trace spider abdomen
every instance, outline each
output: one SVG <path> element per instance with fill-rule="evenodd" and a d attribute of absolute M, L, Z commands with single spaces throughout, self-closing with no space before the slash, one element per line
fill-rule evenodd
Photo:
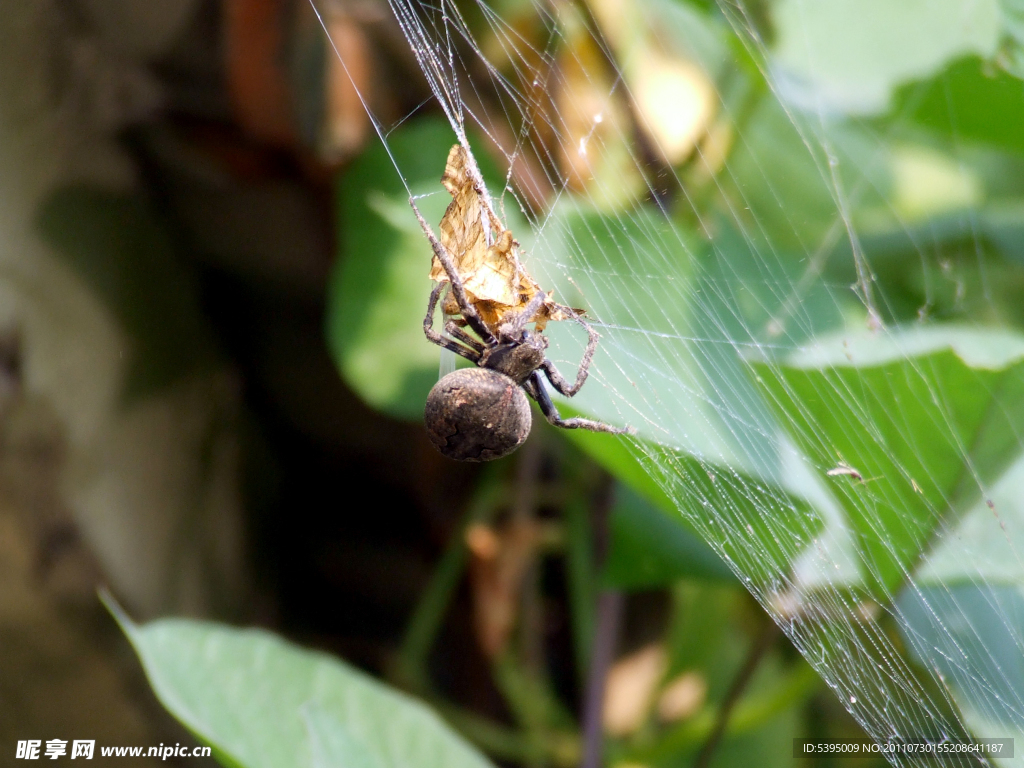
<path fill-rule="evenodd" d="M 486 461 L 506 456 L 520 446 L 529 435 L 532 422 L 531 410 L 525 392 L 510 377 L 490 369 L 477 367 L 457 370 L 447 375 L 435 384 L 427 399 L 425 410 L 425 425 L 431 441 L 444 456 L 463 461 Z"/>

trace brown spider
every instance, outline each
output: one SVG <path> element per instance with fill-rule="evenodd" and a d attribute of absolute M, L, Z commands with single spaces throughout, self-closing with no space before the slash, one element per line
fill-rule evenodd
<path fill-rule="evenodd" d="M 541 372 L 558 392 L 568 397 L 574 396 L 586 381 L 599 336 L 577 311 L 556 305 L 561 314 L 577 321 L 586 331 L 589 339 L 574 383 L 570 384 L 544 355 L 549 342 L 540 330 L 527 328 L 545 304 L 553 305 L 547 293 L 537 290 L 525 305 L 503 314 L 493 331 L 483 319 L 468 294 L 451 253 L 437 238 L 410 197 L 411 206 L 447 278 L 432 289 L 423 326 L 428 340 L 473 362 L 476 367 L 457 370 L 443 377 L 431 390 L 425 406 L 425 425 L 431 441 L 444 456 L 461 461 L 487 461 L 509 455 L 528 438 L 533 418 L 526 394 L 536 401 L 547 420 L 557 427 L 620 434 L 636 434 L 632 427 L 621 428 L 585 418 L 562 419 L 544 386 Z M 453 338 L 447 338 L 433 329 L 435 309 L 447 284 L 458 307 L 458 317 L 445 322 L 444 331 Z M 465 325 L 475 332 L 479 340 L 462 329 Z"/>

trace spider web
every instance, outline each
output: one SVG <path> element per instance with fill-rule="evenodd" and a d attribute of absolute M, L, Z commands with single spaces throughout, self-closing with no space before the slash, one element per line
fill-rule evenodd
<path fill-rule="evenodd" d="M 766 43 L 764 8 L 731 3 L 703 10 L 667 0 L 644 0 L 635 4 L 486 4 L 390 0 L 391 8 L 455 136 L 468 150 L 504 157 L 505 185 L 489 190 L 497 210 L 522 244 L 528 270 L 565 305 L 585 307 L 603 338 L 586 387 L 566 407 L 640 431 L 628 450 L 692 526 L 716 549 L 870 735 L 878 739 L 1009 737 L 1024 733 L 1024 563 L 1020 551 L 1022 461 L 1020 361 L 1024 346 L 1015 334 L 980 327 L 981 314 L 962 311 L 955 325 L 932 315 L 952 284 L 958 300 L 987 304 L 997 291 L 985 269 L 986 220 L 972 212 L 970 160 L 948 157 L 909 127 L 911 105 L 887 122 L 877 120 L 890 95 L 880 77 L 848 79 L 832 71 L 815 35 L 815 5 L 789 0 L 771 6 L 778 35 Z M 923 300 L 911 313 L 880 283 L 894 239 L 918 258 Z M 567 324 L 552 324 L 550 358 L 571 372 L 583 347 Z M 941 256 L 936 225 L 961 234 L 958 256 L 981 277 L 969 286 Z M 990 395 L 983 415 L 971 416 L 957 403 L 965 387 Z M 983 29 L 944 54 L 990 53 Z M 911 81 L 941 64 L 907 58 L 900 77 Z M 797 181 L 819 191 L 804 209 L 793 204 Z M 950 2 L 960 18 L 979 19 L 979 4 Z M 961 754 L 949 764 L 988 762 Z M 894 762 L 917 763 L 917 756 L 891 756 Z"/>

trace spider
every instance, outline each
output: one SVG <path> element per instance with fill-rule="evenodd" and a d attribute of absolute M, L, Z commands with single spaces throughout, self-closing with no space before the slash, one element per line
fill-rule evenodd
<path fill-rule="evenodd" d="M 425 405 L 425 425 L 432 443 L 446 458 L 476 462 L 497 459 L 512 453 L 527 439 L 533 422 L 527 395 L 536 401 L 547 420 L 557 427 L 618 434 L 636 434 L 632 427 L 621 428 L 585 418 L 562 418 L 547 392 L 542 374 L 559 393 L 572 398 L 585 383 L 600 336 L 576 311 L 564 308 L 587 332 L 588 340 L 574 383 L 570 384 L 545 355 L 549 340 L 539 331 L 526 328 L 543 304 L 548 295 L 540 290 L 519 310 L 506 314 L 494 333 L 487 325 L 468 296 L 451 254 L 436 237 L 411 197 L 409 202 L 447 276 L 449 283 L 439 282 L 431 292 L 423 325 L 426 339 L 473 362 L 476 367 L 459 369 L 443 377 L 432 389 Z M 460 320 L 447 319 L 443 330 L 452 338 L 447 338 L 433 328 L 435 309 L 447 284 L 459 308 Z M 480 338 L 471 337 L 460 325 L 470 327 Z"/>

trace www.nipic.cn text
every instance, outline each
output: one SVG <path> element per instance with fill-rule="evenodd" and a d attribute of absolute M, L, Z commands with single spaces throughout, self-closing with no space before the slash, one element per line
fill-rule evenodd
<path fill-rule="evenodd" d="M 164 759 L 171 757 L 211 757 L 211 748 L 207 746 L 164 745 L 144 747 L 140 746 L 96 746 L 95 740 L 71 740 L 53 739 L 45 740 L 18 740 L 16 748 L 16 759 L 34 760 L 43 759 L 55 760 L 62 757 L 91 760 L 97 755 L 104 757 L 154 757 Z"/>

